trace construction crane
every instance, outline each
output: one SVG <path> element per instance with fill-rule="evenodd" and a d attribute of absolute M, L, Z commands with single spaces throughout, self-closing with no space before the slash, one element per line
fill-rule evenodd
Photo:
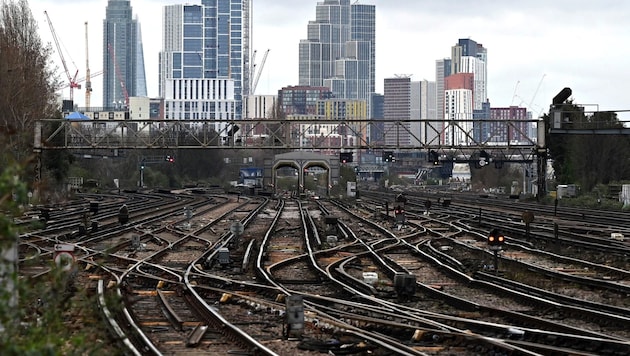
<path fill-rule="evenodd" d="M 82 87 L 78 84 L 76 80 L 78 73 L 78 68 L 73 77 L 72 75 L 71 75 L 64 57 L 56 32 L 47 12 L 48 11 L 44 11 L 48 24 L 50 28 L 53 39 L 62 62 L 63 67 L 68 80 L 70 91 L 70 100 L 74 101 L 73 100 L 73 92 L 74 88 L 80 89 Z"/>
<path fill-rule="evenodd" d="M 100 71 L 93 72 L 90 74 L 90 78 L 93 78 L 99 76 L 103 74 L 103 70 L 98 70 Z M 79 77 L 81 78 L 77 78 L 75 82 L 78 84 L 80 84 L 86 82 L 86 77 Z M 67 88 L 70 86 L 69 83 L 64 83 L 66 84 L 62 84 L 58 89 L 62 90 Z"/>
<path fill-rule="evenodd" d="M 546 74 L 543 74 L 529 103 L 529 107 L 531 111 L 531 109 L 535 99 L 546 76 Z M 541 107 L 541 109 L 537 116 L 541 116 L 539 115 L 541 114 L 543 109 Z"/>
<path fill-rule="evenodd" d="M 126 88 L 124 80 L 122 77 L 118 64 L 116 56 L 112 47 L 111 44 L 108 44 L 108 50 L 114 64 L 115 70 L 116 75 L 121 87 L 121 89 L 123 93 L 125 101 L 125 106 L 128 107 L 129 103 L 129 97 L 128 92 Z"/>
<path fill-rule="evenodd" d="M 259 68 L 257 69 L 254 81 L 253 82 L 251 88 L 250 95 L 254 95 L 255 93 L 256 88 L 266 61 L 268 54 L 270 50 L 268 48 L 264 54 L 264 55 Z M 255 51 L 254 53 L 254 60 L 255 58 Z"/>
<path fill-rule="evenodd" d="M 252 95 L 252 84 L 256 74 L 256 64 L 255 62 L 257 54 L 257 50 L 253 50 L 252 56 L 250 62 L 251 67 L 250 70 L 250 74 L 249 79 L 250 77 L 249 86 L 250 84 L 249 90 L 249 94 Z"/>
<path fill-rule="evenodd" d="M 85 47 L 86 65 L 85 88 L 85 107 L 90 109 L 90 101 L 92 89 L 91 76 L 89 62 L 89 57 L 88 34 L 88 23 L 89 22 L 85 21 Z"/>
<path fill-rule="evenodd" d="M 513 95 L 512 100 L 510 104 L 510 106 L 513 106 L 514 104 L 515 99 L 518 97 L 520 98 L 517 93 L 520 82 L 520 80 L 518 80 L 515 86 Z"/>

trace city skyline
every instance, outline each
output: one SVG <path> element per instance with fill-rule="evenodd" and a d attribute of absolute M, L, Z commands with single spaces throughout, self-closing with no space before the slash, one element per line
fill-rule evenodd
<path fill-rule="evenodd" d="M 535 1 L 519 5 L 481 1 L 474 8 L 459 9 L 451 2 L 443 4 L 425 1 L 398 1 L 366 0 L 359 3 L 376 5 L 376 92 L 383 93 L 383 80 L 399 74 L 412 74 L 412 80 L 435 80 L 435 65 L 437 60 L 450 57 L 452 47 L 461 38 L 471 38 L 492 50 L 492 57 L 488 64 L 488 95 L 493 107 L 516 105 L 528 106 L 535 116 L 547 111 L 552 97 L 565 86 L 572 87 L 576 103 L 591 104 L 586 110 L 627 110 L 624 95 L 618 90 L 630 77 L 619 58 L 624 58 L 629 50 L 620 45 L 630 32 L 629 27 L 623 25 L 623 3 L 615 8 L 608 3 L 573 2 L 562 1 L 551 4 Z M 253 48 L 260 52 L 271 49 L 256 94 L 276 94 L 277 90 L 285 86 L 298 84 L 298 46 L 300 39 L 306 38 L 305 24 L 312 19 L 316 1 L 285 2 L 254 0 L 254 23 Z M 30 4 L 34 17 L 39 23 L 39 32 L 44 42 L 51 42 L 51 37 L 43 19 L 43 11 L 47 9 L 60 38 L 72 54 L 72 58 L 80 70 L 79 77 L 84 74 L 84 45 L 83 22 L 89 20 L 90 26 L 91 72 L 100 70 L 98 28 L 105 16 L 106 1 L 87 0 L 80 3 L 42 0 Z M 147 79 L 149 96 L 158 96 L 157 54 L 161 45 L 161 14 L 163 6 L 181 3 L 176 1 L 131 0 L 131 4 L 143 28 Z M 102 79 L 93 77 L 93 101 L 97 102 Z M 90 13 L 90 18 L 65 17 L 65 12 L 76 14 Z M 83 90 L 75 90 L 75 98 L 81 100 Z M 61 67 L 57 53 L 52 53 L 52 59 Z"/>

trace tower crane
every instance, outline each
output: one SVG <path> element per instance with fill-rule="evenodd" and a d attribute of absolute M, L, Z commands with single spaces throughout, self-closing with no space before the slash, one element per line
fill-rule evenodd
<path fill-rule="evenodd" d="M 103 70 L 98 70 L 100 71 L 92 72 L 91 71 L 90 78 L 93 78 L 99 76 L 103 74 Z M 78 84 L 83 83 L 86 81 L 86 77 L 80 77 L 76 79 L 76 83 Z M 62 90 L 67 88 L 70 86 L 69 83 L 65 83 L 58 87 L 58 89 Z"/>
<path fill-rule="evenodd" d="M 543 74 L 529 103 L 529 108 L 531 108 L 538 93 L 543 82 L 546 76 L 546 74 Z M 542 109 L 541 109 L 537 116 L 540 116 Z"/>
<path fill-rule="evenodd" d="M 257 72 L 254 80 L 251 87 L 251 91 L 250 94 L 253 95 L 255 94 L 255 91 L 263 69 L 269 52 L 271 50 L 267 49 L 263 56 L 261 63 L 259 68 L 257 68 Z"/>
<path fill-rule="evenodd" d="M 88 108 L 90 107 L 90 99 L 92 90 L 92 86 L 90 73 L 89 58 L 88 35 L 88 23 L 86 20 L 85 25 L 85 46 L 86 64 L 85 87 L 85 107 Z"/>
<path fill-rule="evenodd" d="M 81 85 L 77 83 L 76 79 L 78 74 L 78 68 L 73 77 L 72 75 L 71 75 L 64 57 L 58 38 L 56 32 L 47 12 L 48 11 L 44 11 L 48 24 L 50 28 L 53 39 L 62 62 L 63 67 L 69 83 L 70 93 L 70 100 L 74 101 L 73 96 L 73 92 L 74 88 L 80 89 Z"/>
<path fill-rule="evenodd" d="M 256 70 L 256 62 L 255 62 L 257 54 L 257 50 L 253 50 L 253 51 L 250 62 L 251 67 L 250 70 L 250 77 L 249 75 L 250 81 L 249 94 L 252 95 L 252 89 L 253 79 L 255 78 Z"/>

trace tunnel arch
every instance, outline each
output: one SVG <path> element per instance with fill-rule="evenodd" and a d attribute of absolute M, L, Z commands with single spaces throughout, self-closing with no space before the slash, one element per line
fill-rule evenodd
<path fill-rule="evenodd" d="M 339 180 L 339 158 L 335 156 L 331 156 L 309 152 L 300 152 L 299 151 L 275 155 L 269 171 L 272 186 L 277 187 L 276 180 L 277 179 L 276 172 L 277 170 L 284 167 L 289 167 L 297 169 L 298 173 L 298 184 L 301 190 L 304 186 L 304 176 L 303 172 L 307 169 L 314 167 L 320 167 L 328 172 L 327 191 L 328 193 L 333 185 L 337 184 Z"/>

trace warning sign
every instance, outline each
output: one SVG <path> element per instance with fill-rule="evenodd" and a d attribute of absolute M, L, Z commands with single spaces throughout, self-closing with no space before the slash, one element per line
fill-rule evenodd
<path fill-rule="evenodd" d="M 55 264 L 59 267 L 64 271 L 69 271 L 73 266 L 75 261 L 75 257 L 73 253 L 75 248 L 75 246 L 71 244 L 56 244 L 54 247 L 55 252 L 54 257 Z"/>

